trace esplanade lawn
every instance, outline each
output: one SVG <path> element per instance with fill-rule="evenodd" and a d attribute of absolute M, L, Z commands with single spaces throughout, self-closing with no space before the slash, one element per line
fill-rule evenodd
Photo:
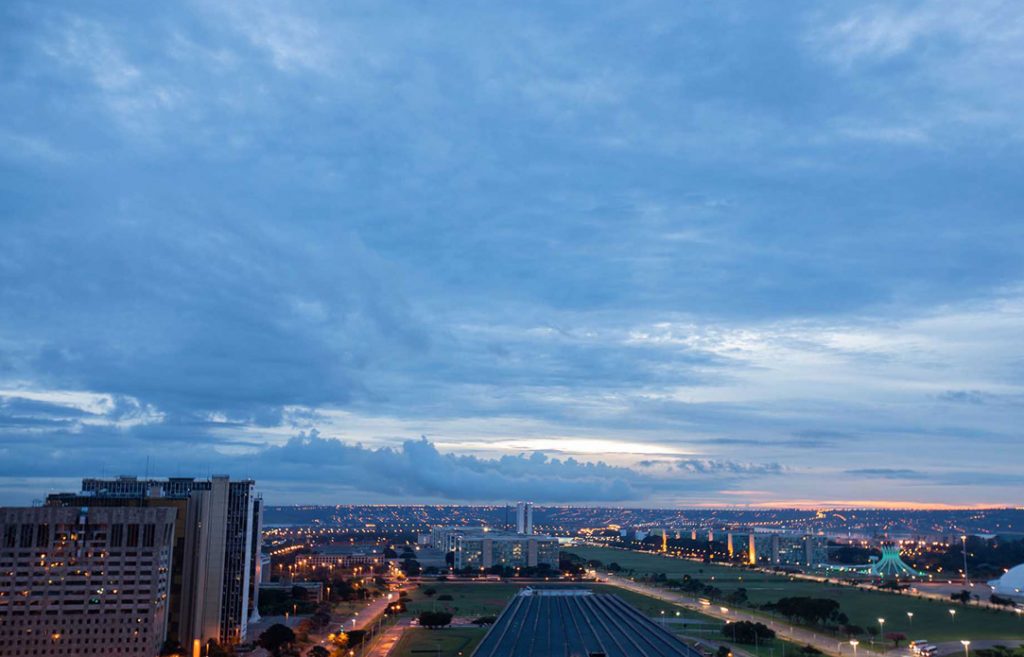
<path fill-rule="evenodd" d="M 615 548 L 580 546 L 565 550 L 587 560 L 597 560 L 606 565 L 615 562 L 624 569 L 621 575 L 638 577 L 648 573 L 664 573 L 669 579 L 679 579 L 688 575 L 721 589 L 726 596 L 741 587 L 746 589 L 750 605 L 756 606 L 790 596 L 802 596 L 828 598 L 838 601 L 852 624 L 863 627 L 878 626 L 878 618 L 886 618 L 885 632 L 902 632 L 911 639 L 922 638 L 931 641 L 948 641 L 966 639 L 1024 639 L 1024 618 L 1011 612 L 991 609 L 986 606 L 965 605 L 919 597 L 907 592 L 893 593 L 840 584 L 821 582 L 724 565 L 708 564 L 697 561 Z M 987 602 L 988 588 L 983 586 L 977 592 L 983 602 Z M 955 618 L 949 612 L 950 608 L 956 611 Z M 913 612 L 912 622 L 906 615 Z M 599 569 L 601 575 L 608 571 Z"/>

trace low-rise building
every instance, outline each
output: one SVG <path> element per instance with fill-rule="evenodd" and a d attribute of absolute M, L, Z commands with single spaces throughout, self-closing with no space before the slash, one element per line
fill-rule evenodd
<path fill-rule="evenodd" d="M 386 563 L 382 548 L 375 546 L 365 546 L 328 545 L 317 547 L 309 558 L 309 564 L 315 567 L 329 567 L 350 568 L 356 566 L 374 566 Z"/>
<path fill-rule="evenodd" d="M 323 583 L 318 581 L 293 581 L 291 582 L 274 582 L 260 583 L 259 587 L 262 592 L 274 591 L 279 592 L 291 593 L 296 589 L 301 589 L 305 599 L 319 604 L 324 598 L 324 590 Z"/>
<path fill-rule="evenodd" d="M 559 559 L 559 544 L 556 538 L 544 535 L 524 534 L 495 530 L 484 527 L 434 527 L 431 534 L 433 546 L 444 553 L 453 552 L 453 567 L 458 570 L 467 568 L 476 569 L 488 569 L 494 566 L 517 567 L 549 567 L 557 570 Z"/>
<path fill-rule="evenodd" d="M 763 565 L 801 567 L 814 567 L 827 563 L 827 541 L 826 537 L 803 533 L 755 532 L 748 535 L 753 545 L 753 550 L 748 544 L 748 554 L 751 562 Z"/>

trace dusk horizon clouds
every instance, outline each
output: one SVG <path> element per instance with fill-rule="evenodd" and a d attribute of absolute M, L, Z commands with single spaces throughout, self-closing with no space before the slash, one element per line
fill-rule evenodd
<path fill-rule="evenodd" d="M 28 503 L 88 476 L 132 474 L 255 476 L 271 503 L 502 502 L 529 496 L 539 503 L 645 505 L 893 504 L 1020 505 L 1024 413 L 1024 93 L 1016 79 L 1024 54 L 1024 8 L 1005 2 L 722 4 L 631 2 L 586 8 L 569 4 L 233 4 L 197 1 L 163 5 L 11 2 L 0 8 L 0 475 L 0 503 Z"/>

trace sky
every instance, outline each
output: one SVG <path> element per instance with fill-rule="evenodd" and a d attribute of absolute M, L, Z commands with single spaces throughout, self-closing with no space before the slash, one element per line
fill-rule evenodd
<path fill-rule="evenodd" d="M 648 506 L 884 505 L 889 504 L 1019 505 L 1024 479 L 1024 7 L 1015 2 L 471 2 L 221 3 L 3 2 L 0 15 L 0 504 L 29 504 L 86 476 L 227 474 L 256 478 L 269 503 L 506 502 Z"/>

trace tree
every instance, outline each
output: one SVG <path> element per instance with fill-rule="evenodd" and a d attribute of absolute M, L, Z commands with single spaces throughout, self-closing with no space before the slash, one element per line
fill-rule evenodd
<path fill-rule="evenodd" d="M 950 594 L 951 600 L 960 602 L 960 603 L 965 605 L 969 603 L 971 599 L 971 593 L 967 590 L 963 590 L 958 593 L 954 593 Z"/>
<path fill-rule="evenodd" d="M 829 599 L 797 596 L 793 597 L 782 598 L 775 603 L 774 609 L 789 619 L 798 619 L 808 624 L 819 624 L 829 620 L 843 622 L 839 619 L 843 616 L 839 610 L 839 602 Z"/>
<path fill-rule="evenodd" d="M 388 547 L 383 549 L 383 558 L 388 559 L 393 559 L 398 558 L 398 554 L 393 548 Z"/>
<path fill-rule="evenodd" d="M 991 594 L 989 600 L 993 605 L 1000 606 L 1007 606 L 1012 607 L 1016 604 L 1012 599 L 1003 597 L 996 594 Z"/>
<path fill-rule="evenodd" d="M 442 594 L 437 597 L 438 602 L 439 601 L 452 601 L 454 597 L 449 594 Z"/>
<path fill-rule="evenodd" d="M 472 622 L 473 624 L 478 626 L 489 625 L 493 624 L 496 620 L 496 616 L 485 616 L 476 618 Z"/>
<path fill-rule="evenodd" d="M 611 562 L 607 567 L 610 572 L 621 572 L 622 568 L 617 562 Z"/>
<path fill-rule="evenodd" d="M 296 637 L 293 631 L 285 625 L 279 624 L 275 624 L 270 627 L 259 636 L 259 645 L 272 653 L 276 657 L 280 655 L 283 648 L 295 642 Z"/>
<path fill-rule="evenodd" d="M 776 636 L 773 630 L 762 623 L 746 621 L 728 622 L 723 626 L 722 631 L 723 636 L 730 638 L 739 643 L 754 644 L 760 641 L 772 639 Z"/>
<path fill-rule="evenodd" d="M 307 653 L 307 657 L 330 657 L 330 653 L 327 649 L 322 646 L 317 645 L 310 649 Z"/>
<path fill-rule="evenodd" d="M 162 657 L 166 657 L 176 655 L 181 655 L 185 652 L 180 642 L 171 640 L 166 640 L 163 644 L 159 653 Z"/>
<path fill-rule="evenodd" d="M 438 591 L 434 588 L 428 588 L 423 591 L 424 596 L 430 597 L 434 596 L 437 592 Z"/>
<path fill-rule="evenodd" d="M 899 643 L 907 638 L 905 634 L 901 632 L 890 632 L 885 634 L 884 638 L 893 641 L 894 648 L 899 648 Z"/>
<path fill-rule="evenodd" d="M 745 604 L 748 600 L 747 590 L 741 586 L 729 594 L 725 599 L 728 603 L 737 606 Z"/>
<path fill-rule="evenodd" d="M 434 629 L 450 625 L 453 615 L 448 612 L 426 611 L 420 613 L 418 618 L 420 626 L 430 629 Z"/>

